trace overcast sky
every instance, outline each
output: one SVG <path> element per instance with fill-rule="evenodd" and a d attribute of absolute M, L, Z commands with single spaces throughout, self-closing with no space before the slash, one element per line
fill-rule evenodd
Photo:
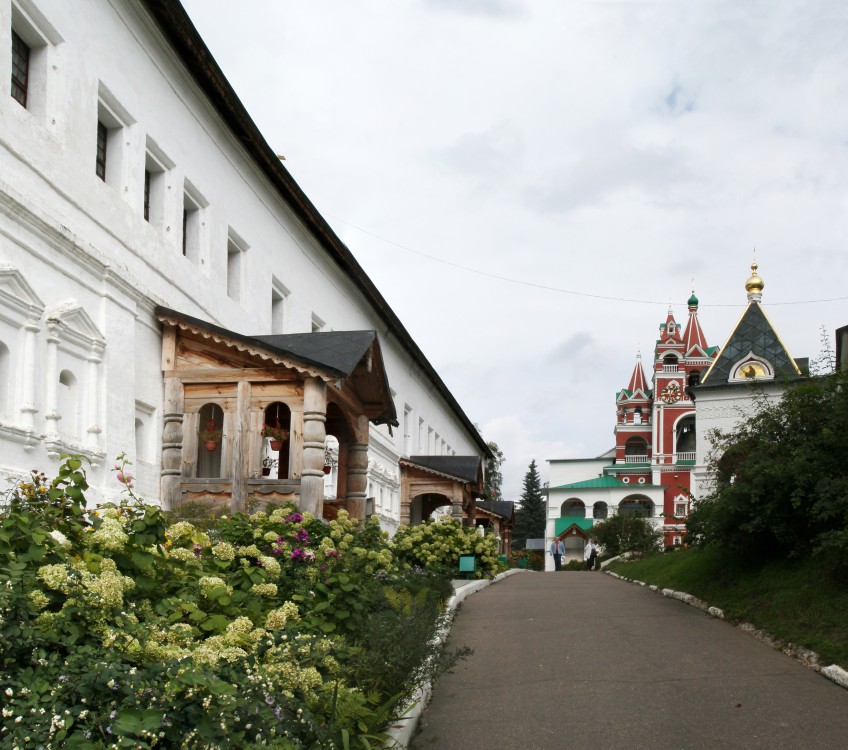
<path fill-rule="evenodd" d="M 594 456 L 612 447 L 616 391 L 627 384 L 639 347 L 649 360 L 669 304 L 684 325 L 692 283 L 701 302 L 700 321 L 710 345 L 723 345 L 744 308 L 754 246 L 764 284 L 763 305 L 793 357 L 818 356 L 821 333 L 848 324 L 848 2 L 811 0 L 606 2 L 554 0 L 247 0 L 184 0 L 184 4 L 207 45 L 273 149 L 285 156 L 289 171 L 361 263 L 470 417 L 505 452 L 504 497 L 517 500 L 529 461 L 536 458 L 544 481 L 549 459 Z"/>

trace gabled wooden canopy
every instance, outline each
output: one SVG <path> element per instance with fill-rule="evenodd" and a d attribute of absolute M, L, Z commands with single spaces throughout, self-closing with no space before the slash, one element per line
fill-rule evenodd
<path fill-rule="evenodd" d="M 329 383 L 346 384 L 353 390 L 361 404 L 366 417 L 373 423 L 398 426 L 397 414 L 392 398 L 378 337 L 376 331 L 342 331 L 260 336 L 246 336 L 159 305 L 155 311 L 158 318 L 164 325 L 180 328 L 184 336 L 201 341 L 212 339 L 220 352 L 222 347 L 232 351 L 237 361 L 222 363 L 243 367 L 251 360 L 259 366 L 278 365 L 308 377 L 317 377 Z"/>

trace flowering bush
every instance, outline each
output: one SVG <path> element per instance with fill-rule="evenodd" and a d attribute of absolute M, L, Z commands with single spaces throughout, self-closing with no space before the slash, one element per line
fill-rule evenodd
<path fill-rule="evenodd" d="M 476 528 L 463 525 L 456 519 L 450 518 L 439 522 L 429 521 L 417 526 L 403 526 L 398 529 L 393 540 L 396 554 L 401 561 L 427 568 L 440 569 L 451 575 L 457 570 L 460 555 L 471 554 L 475 555 L 477 562 L 475 574 L 476 578 L 493 577 L 498 571 L 498 545 L 494 535 L 481 536 Z"/>
<path fill-rule="evenodd" d="M 432 678 L 448 664 L 434 657 L 431 636 L 440 621 L 441 603 L 450 591 L 449 582 L 408 569 L 411 554 L 389 541 L 376 522 L 359 523 L 342 512 L 329 524 L 289 505 L 207 521 L 203 529 L 137 500 L 128 461 L 122 454 L 115 467 L 122 492 L 120 499 L 91 512 L 85 505 L 86 476 L 79 458 L 67 459 L 52 482 L 37 471 L 10 491 L 0 521 L 0 747 L 36 745 L 85 749 L 113 747 L 162 748 L 340 747 L 351 742 L 381 746 L 381 732 L 419 681 Z M 451 532 L 467 552 L 471 539 L 463 530 Z M 488 543 L 473 534 L 480 556 L 489 559 Z M 398 651 L 389 670 L 381 648 Z"/>

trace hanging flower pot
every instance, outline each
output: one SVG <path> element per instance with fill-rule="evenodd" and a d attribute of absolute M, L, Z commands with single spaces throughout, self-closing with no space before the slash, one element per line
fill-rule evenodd
<path fill-rule="evenodd" d="M 211 452 L 216 450 L 218 443 L 214 440 L 205 440 L 205 446 L 206 450 Z"/>
<path fill-rule="evenodd" d="M 263 467 L 262 470 L 262 476 L 266 476 L 264 477 L 270 476 L 271 471 L 270 467 Z"/>
<path fill-rule="evenodd" d="M 276 440 L 272 439 L 271 441 L 270 439 L 270 446 L 271 450 L 276 451 L 280 451 L 282 446 L 282 440 Z"/>
<path fill-rule="evenodd" d="M 324 465 L 323 469 L 324 473 L 325 474 L 329 474 L 332 470 L 332 466 L 330 465 Z"/>

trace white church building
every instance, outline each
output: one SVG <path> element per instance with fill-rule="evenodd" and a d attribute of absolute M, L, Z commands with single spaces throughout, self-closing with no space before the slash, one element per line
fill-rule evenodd
<path fill-rule="evenodd" d="M 51 476 L 65 453 L 86 456 L 92 502 L 114 500 L 120 488 L 112 473 L 114 458 L 124 450 L 133 459 L 137 494 L 172 508 L 190 500 L 229 509 L 243 508 L 249 497 L 296 500 L 302 508 L 330 518 L 342 507 L 357 516 L 376 513 L 389 531 L 439 505 L 472 522 L 488 449 L 485 441 L 355 258 L 288 173 L 245 110 L 179 3 L 141 0 L 0 0 L 0 75 L 11 95 L 0 97 L 0 479 L 11 480 L 36 467 Z"/>

